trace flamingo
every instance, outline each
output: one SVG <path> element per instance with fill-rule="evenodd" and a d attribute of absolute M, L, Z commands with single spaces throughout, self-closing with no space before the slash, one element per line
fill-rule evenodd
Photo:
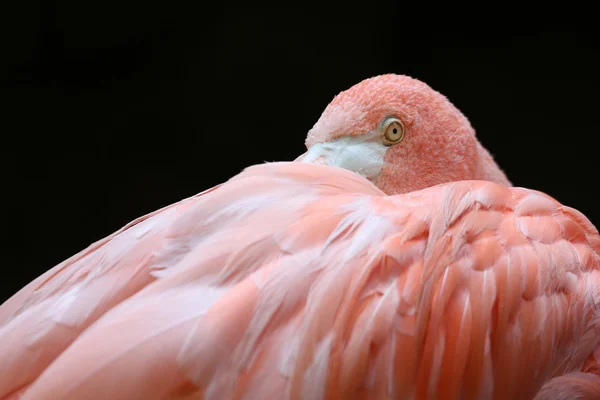
<path fill-rule="evenodd" d="M 137 219 L 51 269 L 20 290 L 0 307 L 0 399 L 372 399 L 600 399 L 600 235 L 585 215 L 541 192 L 513 186 L 487 150 L 479 143 L 467 118 L 444 96 L 422 81 L 403 75 L 387 74 L 368 78 L 335 96 L 306 137 L 307 152 L 292 161 L 252 165 L 222 184 Z"/>

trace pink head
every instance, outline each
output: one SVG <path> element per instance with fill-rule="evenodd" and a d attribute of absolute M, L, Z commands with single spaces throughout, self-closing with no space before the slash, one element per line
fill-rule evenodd
<path fill-rule="evenodd" d="M 335 97 L 309 132 L 306 141 L 308 150 L 298 161 L 326 164 L 349 169 L 366 177 L 388 194 L 397 194 L 420 189 L 447 182 L 463 180 L 489 180 L 509 186 L 510 182 L 488 153 L 477 140 L 474 131 L 466 117 L 442 95 L 421 81 L 402 75 L 387 74 L 366 79 Z"/>

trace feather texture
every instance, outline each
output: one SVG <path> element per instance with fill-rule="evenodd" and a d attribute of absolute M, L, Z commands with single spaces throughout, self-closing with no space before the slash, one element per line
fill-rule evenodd
<path fill-rule="evenodd" d="M 581 214 L 538 192 L 481 181 L 462 181 L 389 197 L 361 176 L 338 168 L 298 163 L 271 163 L 250 167 L 221 186 L 146 216 L 53 269 L 0 307 L 0 399 L 128 399 L 377 398 L 514 399 L 587 398 L 598 393 L 598 375 L 581 371 L 600 344 L 600 239 L 594 227 Z"/>

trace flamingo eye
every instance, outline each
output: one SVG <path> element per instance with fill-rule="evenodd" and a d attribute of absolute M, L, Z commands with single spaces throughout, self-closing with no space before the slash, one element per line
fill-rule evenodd
<path fill-rule="evenodd" d="M 392 117 L 383 121 L 382 126 L 383 138 L 384 144 L 389 145 L 393 145 L 399 143 L 403 139 L 404 135 L 404 126 L 400 120 L 396 118 Z"/>

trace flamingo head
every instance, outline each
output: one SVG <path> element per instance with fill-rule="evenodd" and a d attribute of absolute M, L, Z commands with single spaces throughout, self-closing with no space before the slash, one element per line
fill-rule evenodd
<path fill-rule="evenodd" d="M 462 180 L 487 180 L 510 186 L 509 181 L 487 151 L 476 139 L 474 130 L 465 116 L 444 96 L 419 80 L 402 75 L 386 74 L 366 79 L 334 97 L 307 135 L 306 144 L 308 151 L 296 160 L 339 167 L 353 171 L 367 178 L 387 194 L 397 194 L 421 189 L 443 183 Z"/>

